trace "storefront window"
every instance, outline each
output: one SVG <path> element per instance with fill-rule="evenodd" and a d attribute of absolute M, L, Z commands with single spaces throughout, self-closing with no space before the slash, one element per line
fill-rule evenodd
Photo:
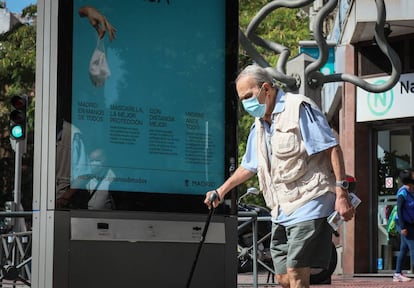
<path fill-rule="evenodd" d="M 387 225 L 392 208 L 396 205 L 396 192 L 401 184 L 398 181 L 399 172 L 404 169 L 411 167 L 411 129 L 402 129 L 400 130 L 386 130 L 377 132 L 377 168 L 378 206 L 378 253 L 381 265 L 377 266 L 379 270 L 388 270 L 393 271 L 395 268 L 395 262 L 399 249 L 399 242 L 400 240 L 398 235 L 393 235 L 387 231 Z M 409 266 L 404 268 L 410 269 Z M 410 261 L 406 261 L 408 265 Z"/>

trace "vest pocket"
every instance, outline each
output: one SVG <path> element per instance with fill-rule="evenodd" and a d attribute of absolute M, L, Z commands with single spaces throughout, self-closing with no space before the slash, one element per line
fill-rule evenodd
<path fill-rule="evenodd" d="M 272 142 L 272 148 L 276 150 L 272 151 L 277 157 L 281 158 L 285 158 L 294 156 L 300 152 L 300 148 L 301 142 L 300 142 L 297 134 L 293 132 L 288 131 L 286 132 L 276 131 L 274 136 L 273 136 L 276 141 L 276 146 L 275 144 L 274 146 Z"/>
<path fill-rule="evenodd" d="M 275 191 L 277 191 L 278 199 L 280 204 L 292 202 L 301 197 L 300 196 L 299 190 L 296 184 L 297 183 L 292 183 L 288 184 L 284 183 L 278 183 L 280 184 L 275 184 Z"/>
<path fill-rule="evenodd" d="M 281 183 L 275 184 L 275 191 L 277 191 L 278 198 L 281 205 L 284 203 L 289 203 L 301 198 L 303 195 L 308 194 L 316 195 L 320 188 L 319 183 L 320 185 L 321 178 L 319 173 L 314 173 L 313 171 L 309 171 L 308 174 L 298 181 L 296 181 L 289 183 Z"/>
<path fill-rule="evenodd" d="M 279 176 L 277 180 L 285 183 L 289 183 L 294 181 L 300 178 L 306 173 L 307 169 L 307 164 L 305 155 L 296 158 L 286 159 L 287 160 L 283 161 L 280 159 L 277 160 L 277 166 L 275 173 L 278 173 Z"/>
<path fill-rule="evenodd" d="M 277 131 L 274 137 L 275 143 L 272 143 L 272 147 L 275 149 L 274 154 L 272 166 L 274 172 L 277 177 L 276 182 L 283 182 L 288 183 L 300 178 L 306 173 L 307 169 L 307 160 L 306 162 L 307 155 L 301 151 L 301 142 L 299 137 L 297 133 L 293 132 L 297 130 L 290 130 L 285 132 Z"/>
<path fill-rule="evenodd" d="M 321 188 L 320 185 L 322 180 L 320 176 L 322 175 L 319 173 L 315 173 L 315 171 L 310 171 L 309 170 L 308 175 L 306 175 L 297 183 L 300 188 L 301 186 L 300 190 L 304 190 L 303 192 L 307 191 L 308 192 L 315 190 L 315 189 L 318 190 Z"/>

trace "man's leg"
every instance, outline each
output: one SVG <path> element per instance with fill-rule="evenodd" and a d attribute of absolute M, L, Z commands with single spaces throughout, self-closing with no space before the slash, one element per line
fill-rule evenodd
<path fill-rule="evenodd" d="M 287 269 L 288 273 L 288 276 L 290 284 L 290 288 L 309 288 L 310 286 L 310 268 L 289 268 Z"/>
<path fill-rule="evenodd" d="M 272 235 L 270 249 L 274 266 L 275 273 L 276 275 L 276 279 L 279 285 L 283 288 L 290 288 L 290 282 L 289 277 L 287 273 L 286 267 L 286 263 L 288 248 L 285 228 L 281 225 L 273 223 L 272 226 Z"/>
<path fill-rule="evenodd" d="M 279 285 L 283 288 L 290 288 L 290 282 L 288 274 L 277 274 L 276 277 L 276 279 Z"/>
<path fill-rule="evenodd" d="M 306 288 L 310 287 L 310 267 L 326 267 L 328 266 L 331 253 L 331 245 L 332 231 L 326 219 L 322 218 L 298 223 L 290 226 L 286 228 L 286 234 L 288 239 L 289 247 L 286 265 L 290 284 L 290 288 Z"/>

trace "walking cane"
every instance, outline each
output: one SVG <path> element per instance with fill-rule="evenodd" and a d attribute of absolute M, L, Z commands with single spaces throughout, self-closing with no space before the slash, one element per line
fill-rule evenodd
<path fill-rule="evenodd" d="M 186 288 L 190 288 L 192 278 L 197 264 L 200 252 L 206 236 L 211 219 L 215 209 L 212 204 L 218 196 L 216 192 L 211 195 L 209 201 L 210 199 L 211 206 L 201 237 L 195 259 L 194 260 L 190 274 L 187 283 Z"/>

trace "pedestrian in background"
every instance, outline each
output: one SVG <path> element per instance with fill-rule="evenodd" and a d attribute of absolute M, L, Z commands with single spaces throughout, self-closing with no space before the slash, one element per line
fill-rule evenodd
<path fill-rule="evenodd" d="M 411 281 L 411 279 L 402 273 L 402 266 L 407 252 L 410 251 L 410 258 L 412 262 L 414 259 L 414 171 L 411 169 L 406 169 L 401 171 L 399 177 L 403 185 L 401 186 L 397 192 L 397 229 L 400 234 L 400 248 L 396 264 L 396 269 L 393 278 L 393 282 L 402 282 Z"/>

